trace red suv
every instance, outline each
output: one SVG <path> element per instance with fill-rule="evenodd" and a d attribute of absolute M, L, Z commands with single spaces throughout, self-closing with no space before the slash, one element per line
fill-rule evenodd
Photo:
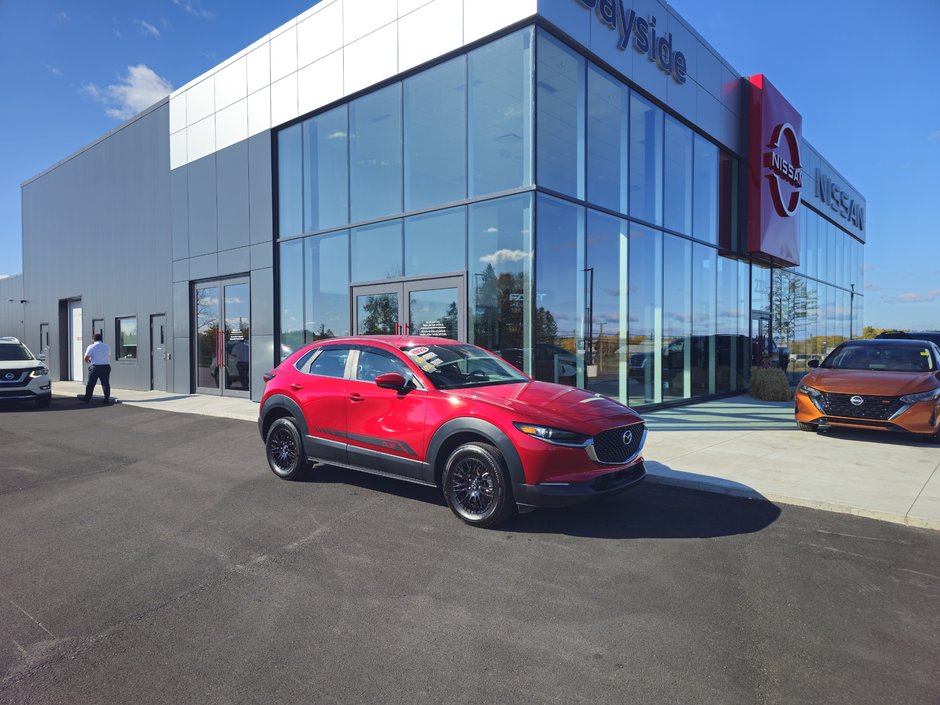
<path fill-rule="evenodd" d="M 646 476 L 641 453 L 647 434 L 643 420 L 633 410 L 606 397 L 567 386 L 534 381 L 503 360 L 476 346 L 437 338 L 372 336 L 319 341 L 292 354 L 267 375 L 258 421 L 270 468 L 282 479 L 294 479 L 304 472 L 309 461 L 331 464 L 441 488 L 448 505 L 459 518 L 471 525 L 491 527 L 518 511 L 572 504 L 586 499 L 620 492 L 639 483 Z"/>

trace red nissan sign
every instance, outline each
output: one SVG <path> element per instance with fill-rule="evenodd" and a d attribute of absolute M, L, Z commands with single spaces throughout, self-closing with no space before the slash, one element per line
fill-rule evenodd
<path fill-rule="evenodd" d="M 800 199 L 803 177 L 800 149 L 802 117 L 762 74 L 750 77 L 748 196 L 749 206 L 748 231 L 748 250 L 753 255 L 776 260 L 787 265 L 799 265 L 799 221 Z"/>

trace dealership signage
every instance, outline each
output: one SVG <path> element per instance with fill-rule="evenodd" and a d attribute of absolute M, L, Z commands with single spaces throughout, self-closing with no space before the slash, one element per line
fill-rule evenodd
<path fill-rule="evenodd" d="M 864 232 L 865 217 L 864 206 L 853 198 L 848 192 L 828 175 L 817 168 L 815 175 L 815 188 L 814 195 L 823 205 L 828 207 L 853 226 Z"/>
<path fill-rule="evenodd" d="M 803 180 L 801 149 L 801 116 L 762 74 L 750 77 L 748 168 L 748 250 L 752 255 L 790 265 L 799 265 L 799 210 Z"/>
<path fill-rule="evenodd" d="M 623 52 L 632 41 L 633 47 L 639 54 L 645 54 L 650 62 L 655 62 L 660 69 L 671 76 L 679 84 L 685 83 L 687 75 L 687 64 L 685 56 L 682 51 L 673 51 L 672 34 L 667 32 L 663 35 L 657 35 L 657 21 L 655 15 L 647 18 L 638 15 L 635 10 L 624 8 L 624 0 L 574 0 L 588 9 L 594 9 L 598 20 L 612 30 L 618 30 L 619 36 L 616 46 Z"/>

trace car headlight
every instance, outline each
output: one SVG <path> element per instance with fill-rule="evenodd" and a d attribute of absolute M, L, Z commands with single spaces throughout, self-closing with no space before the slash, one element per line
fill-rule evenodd
<path fill-rule="evenodd" d="M 549 427 L 515 422 L 514 426 L 521 432 L 548 442 L 561 445 L 578 446 L 584 445 L 591 437 L 571 431 Z"/>
<path fill-rule="evenodd" d="M 798 388 L 798 391 L 815 399 L 819 399 L 822 398 L 822 393 L 821 391 L 801 383 Z"/>
<path fill-rule="evenodd" d="M 41 368 L 36 368 L 31 371 L 29 376 L 32 378 L 36 378 L 50 374 L 48 368 L 40 367 Z"/>
<path fill-rule="evenodd" d="M 940 386 L 938 388 L 925 392 L 902 396 L 899 398 L 903 402 L 909 404 L 921 402 L 926 402 L 940 400 Z"/>

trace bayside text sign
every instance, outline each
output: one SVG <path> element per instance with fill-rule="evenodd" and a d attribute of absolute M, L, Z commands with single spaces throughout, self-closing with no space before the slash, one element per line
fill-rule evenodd
<path fill-rule="evenodd" d="M 667 31 L 665 35 L 657 36 L 655 15 L 648 18 L 641 17 L 633 9 L 627 10 L 624 6 L 623 0 L 574 0 L 579 4 L 589 9 L 594 9 L 598 20 L 612 30 L 619 30 L 618 49 L 625 50 L 632 40 L 634 49 L 641 54 L 646 54 L 649 61 L 655 62 L 660 69 L 671 76 L 678 84 L 686 83 L 687 69 L 686 56 L 680 51 L 673 51 L 672 34 Z"/>

